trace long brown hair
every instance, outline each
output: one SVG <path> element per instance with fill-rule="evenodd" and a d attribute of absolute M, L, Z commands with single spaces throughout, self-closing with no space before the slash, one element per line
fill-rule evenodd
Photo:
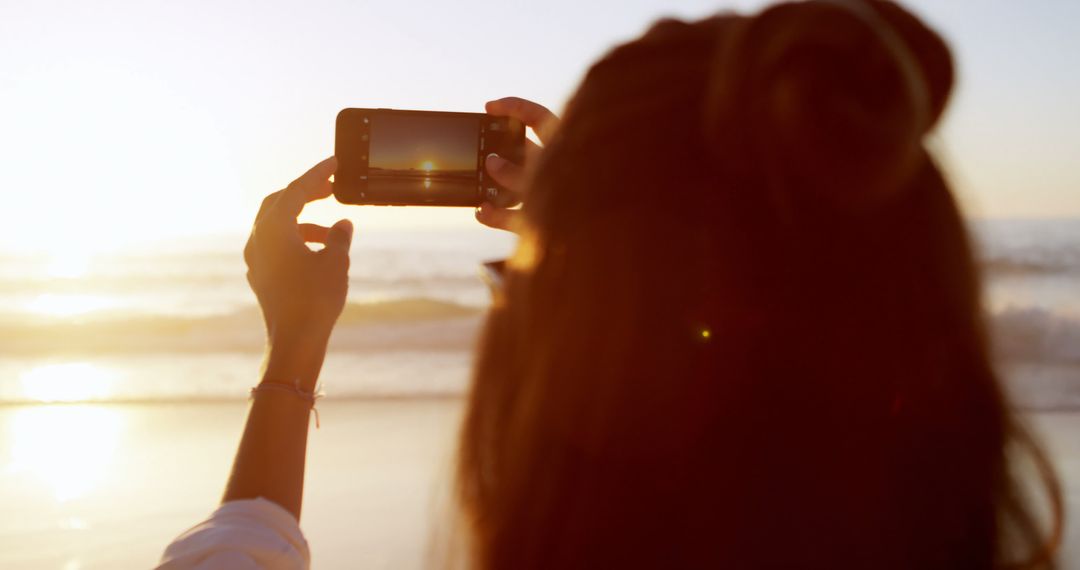
<path fill-rule="evenodd" d="M 1061 517 L 1057 483 L 1040 449 L 1013 418 L 991 363 L 972 248 L 953 196 L 923 142 L 945 110 L 953 82 L 952 56 L 940 37 L 896 4 L 876 1 L 782 3 L 754 16 L 726 15 L 694 23 L 663 21 L 641 38 L 614 50 L 590 70 L 533 173 L 524 233 L 504 290 L 491 311 L 482 340 L 459 448 L 458 498 L 469 536 L 469 558 L 477 568 L 959 568 L 1052 567 Z M 1013 474 L 1023 457 L 1034 461 L 1052 507 L 1050 526 L 1040 525 Z"/>

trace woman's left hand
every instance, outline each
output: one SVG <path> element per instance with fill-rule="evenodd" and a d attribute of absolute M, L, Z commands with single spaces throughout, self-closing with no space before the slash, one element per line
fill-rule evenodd
<path fill-rule="evenodd" d="M 546 144 L 552 137 L 559 124 L 559 118 L 545 107 L 537 103 L 518 97 L 507 97 L 486 103 L 486 112 L 493 115 L 510 117 L 520 120 L 528 127 L 533 129 L 541 143 Z M 488 156 L 485 161 L 485 169 L 489 176 L 499 184 L 519 197 L 522 202 L 527 201 L 525 184 L 526 176 L 526 165 L 516 164 L 498 156 Z M 519 221 L 521 214 L 520 209 L 499 208 L 486 201 L 476 211 L 477 220 L 487 226 L 517 233 L 520 228 Z M 533 162 L 540 153 L 541 147 L 526 139 L 526 162 Z"/>
<path fill-rule="evenodd" d="M 344 306 L 348 287 L 349 252 L 353 231 L 351 222 L 342 219 L 329 228 L 314 224 L 297 224 L 297 218 L 306 203 L 327 197 L 333 192 L 329 178 L 337 168 L 336 158 L 331 157 L 318 164 L 283 190 L 271 194 L 263 201 L 244 252 L 248 269 L 247 278 L 259 302 L 266 324 L 270 350 L 264 380 L 292 383 L 297 381 L 308 390 L 313 390 L 332 329 Z M 312 251 L 304 242 L 326 244 L 321 251 Z"/>

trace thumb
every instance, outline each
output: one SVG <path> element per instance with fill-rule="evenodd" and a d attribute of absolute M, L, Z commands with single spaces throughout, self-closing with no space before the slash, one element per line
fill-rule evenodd
<path fill-rule="evenodd" d="M 337 253 L 348 255 L 354 231 L 353 224 L 348 219 L 338 220 L 329 230 L 325 244 L 327 251 L 333 251 Z"/>

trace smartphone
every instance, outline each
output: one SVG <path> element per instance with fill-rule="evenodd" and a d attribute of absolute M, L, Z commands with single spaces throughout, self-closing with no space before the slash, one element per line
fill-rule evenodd
<path fill-rule="evenodd" d="M 492 153 L 518 164 L 522 161 L 525 145 L 525 127 L 519 120 L 485 114 L 381 109 L 347 108 L 337 115 L 335 149 L 338 165 L 333 184 L 335 197 L 345 204 L 396 206 L 452 206 L 475 207 L 486 201 L 501 207 L 511 207 L 519 201 L 513 193 L 494 182 L 485 172 L 484 161 Z"/>

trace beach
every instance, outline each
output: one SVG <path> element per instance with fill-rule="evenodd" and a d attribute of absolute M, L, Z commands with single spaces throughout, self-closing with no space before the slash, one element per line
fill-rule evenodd
<path fill-rule="evenodd" d="M 88 406 L 17 406 L 0 408 L 0 459 L 14 456 L 16 467 L 0 471 L 0 500 L 5 513 L 0 522 L 0 567 L 27 569 L 151 568 L 170 539 L 208 515 L 219 500 L 243 422 L 246 403 L 238 401 L 218 404 L 119 404 Z M 388 399 L 336 402 L 329 398 L 320 405 L 321 428 L 311 432 L 302 526 L 312 547 L 313 569 L 355 568 L 404 570 L 426 568 L 431 533 L 448 527 L 444 498 L 450 489 L 453 440 L 463 401 L 454 397 L 410 400 Z M 1080 413 L 1039 413 L 1029 417 L 1050 448 L 1063 479 L 1070 519 L 1080 517 L 1080 426 Z M 95 440 L 91 443 L 76 437 L 71 445 L 89 445 L 91 449 L 77 454 L 62 446 L 39 455 L 19 449 L 21 430 L 62 419 L 65 415 L 81 419 Z M 1080 526 L 1068 527 L 1062 569 L 1080 570 Z M 77 483 L 76 478 L 91 475 L 89 483 Z M 92 451 L 90 464 L 78 465 Z"/>

